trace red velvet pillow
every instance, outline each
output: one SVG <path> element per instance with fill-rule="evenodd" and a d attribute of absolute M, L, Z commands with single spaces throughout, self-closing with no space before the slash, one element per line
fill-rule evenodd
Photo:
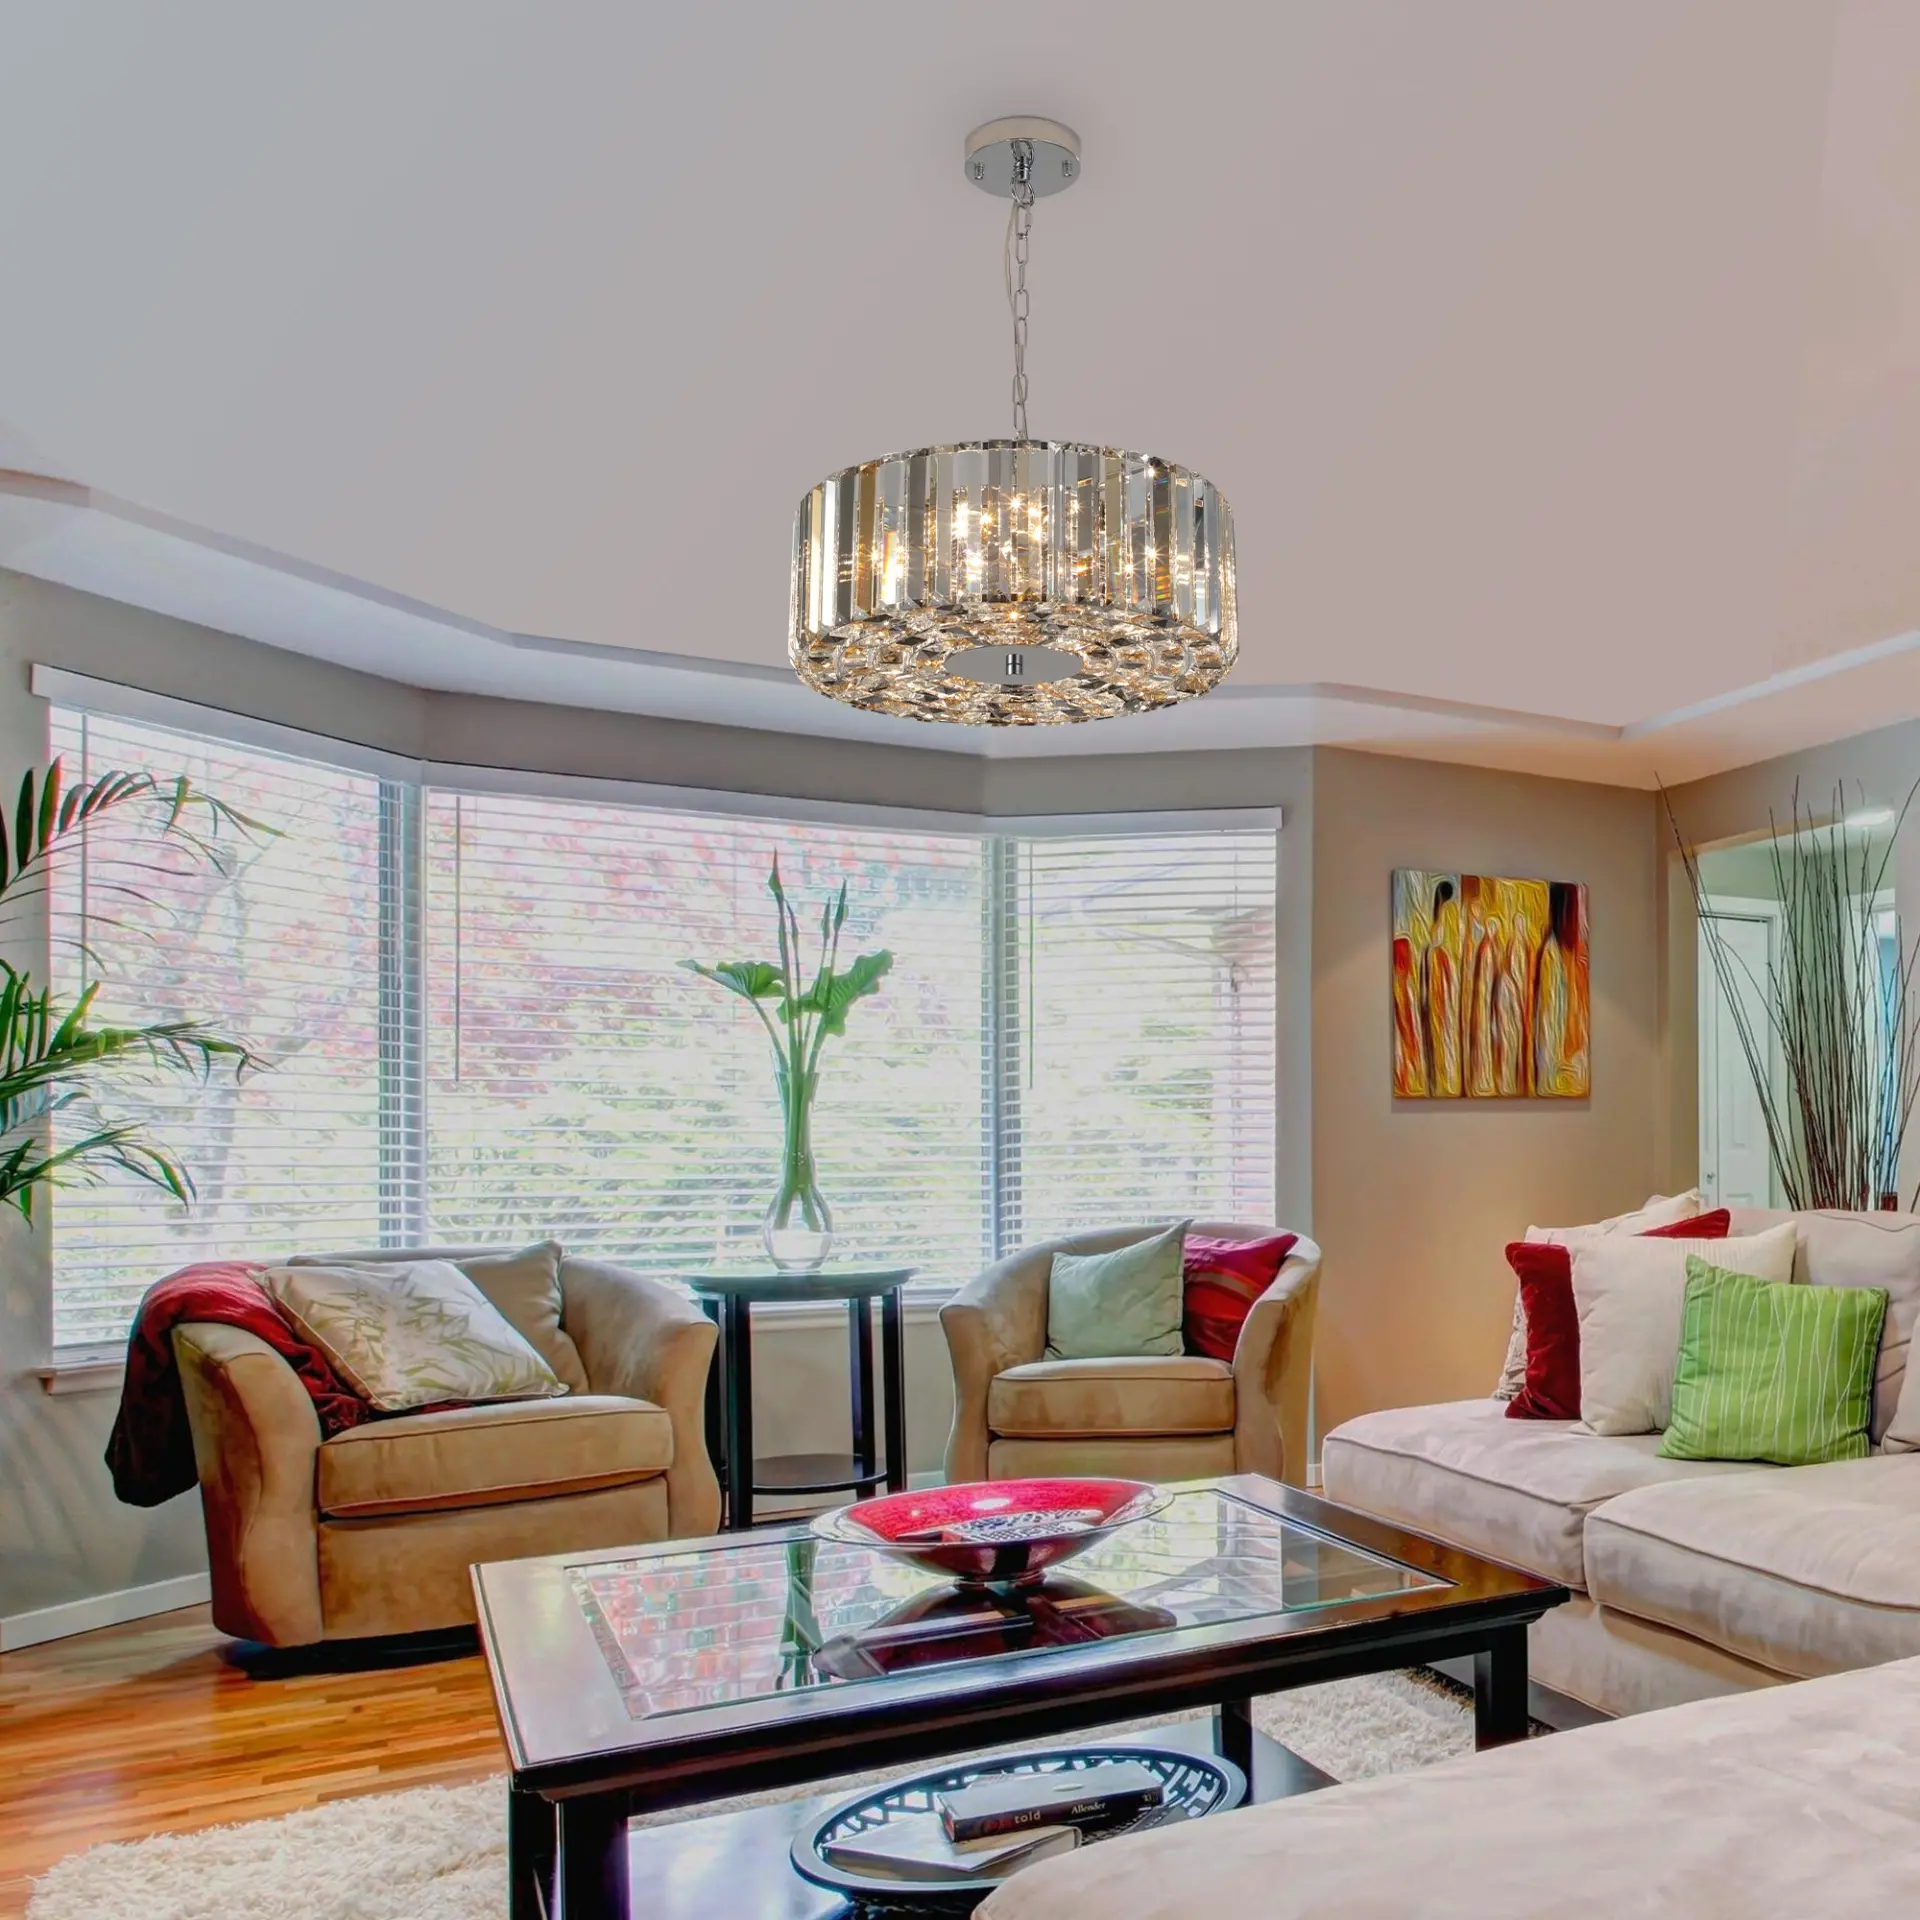
<path fill-rule="evenodd" d="M 1569 1248 L 1561 1244 L 1521 1241 L 1508 1244 L 1505 1254 L 1518 1279 L 1527 1331 L 1526 1377 L 1519 1394 L 1506 1405 L 1507 1418 L 1566 1421 L 1580 1419 L 1580 1344 Z M 1719 1209 L 1648 1231 L 1639 1237 L 1721 1239 L 1728 1236 L 1731 1218 L 1727 1209 Z"/>
<path fill-rule="evenodd" d="M 1290 1232 L 1259 1240 L 1244 1242 L 1190 1235 L 1184 1241 L 1183 1271 L 1184 1343 L 1186 1352 L 1232 1362 L 1243 1323 L 1260 1295 L 1271 1285 L 1299 1236 Z"/>

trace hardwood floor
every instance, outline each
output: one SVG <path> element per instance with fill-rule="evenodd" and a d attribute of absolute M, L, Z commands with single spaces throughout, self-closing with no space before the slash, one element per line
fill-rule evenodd
<path fill-rule="evenodd" d="M 0 1915 L 11 1920 L 24 1913 L 31 1879 L 62 1858 L 91 1845 L 275 1815 L 346 1797 L 416 1785 L 461 1783 L 502 1770 L 504 1762 L 483 1664 L 477 1653 L 415 1665 L 256 1678 L 237 1666 L 202 1606 L 0 1657 Z"/>

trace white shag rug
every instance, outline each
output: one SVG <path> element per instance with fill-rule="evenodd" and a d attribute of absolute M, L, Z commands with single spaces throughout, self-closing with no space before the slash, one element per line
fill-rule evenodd
<path fill-rule="evenodd" d="M 349 1799 L 279 1818 L 95 1848 L 61 1863 L 36 1884 L 26 1920 L 505 1920 L 505 1780 L 497 1777 L 457 1788 L 422 1788 Z M 1409 1771 L 1473 1750 L 1471 1704 L 1444 1684 L 1415 1674 L 1389 1674 L 1328 1684 L 1261 1699 L 1254 1715 L 1259 1728 L 1341 1782 Z M 723 1803 L 728 1808 L 854 1788 L 843 1781 Z M 692 1818 L 717 1809 L 711 1802 L 655 1821 Z"/>

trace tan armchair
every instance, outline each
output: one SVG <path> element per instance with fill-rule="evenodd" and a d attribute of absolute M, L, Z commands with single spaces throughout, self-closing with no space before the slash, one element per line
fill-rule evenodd
<path fill-rule="evenodd" d="M 717 1332 L 687 1297 L 643 1275 L 605 1263 L 564 1256 L 551 1244 L 539 1250 L 556 1264 L 561 1314 L 553 1326 L 550 1278 L 543 1326 L 493 1288 L 490 1271 L 526 1263 L 469 1248 L 335 1255 L 358 1262 L 437 1257 L 461 1263 L 575 1390 L 564 1398 L 491 1404 L 377 1419 L 323 1440 L 311 1399 L 288 1364 L 256 1336 L 226 1325 L 184 1324 L 173 1333 L 193 1434 L 211 1568 L 214 1623 L 232 1635 L 276 1646 L 455 1627 L 475 1618 L 468 1568 L 477 1562 L 711 1534 L 719 1525 L 719 1486 L 704 1443 L 704 1390 Z"/>
<path fill-rule="evenodd" d="M 1068 1472 L 1168 1481 L 1240 1471 L 1303 1484 L 1307 1462 L 1307 1424 L 1320 1253 L 1313 1241 L 1300 1238 L 1242 1327 L 1233 1363 L 1197 1356 L 1048 1361 L 1046 1357 L 1048 1275 L 1054 1252 L 1105 1252 L 1160 1233 L 1162 1226 L 1135 1226 L 1078 1234 L 1025 1249 L 987 1269 L 940 1309 L 955 1376 L 955 1412 L 945 1461 L 948 1481 L 975 1481 Z M 1243 1239 L 1270 1237 L 1272 1226 L 1194 1222 L 1194 1234 Z"/>

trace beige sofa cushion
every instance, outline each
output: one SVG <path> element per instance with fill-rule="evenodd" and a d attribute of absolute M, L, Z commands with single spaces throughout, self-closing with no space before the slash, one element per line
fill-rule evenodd
<path fill-rule="evenodd" d="M 1589 1589 L 1600 1604 L 1679 1629 L 1777 1672 L 1804 1678 L 1920 1653 L 1920 1462 L 1897 1454 L 1852 1461 L 1646 1487 L 1624 1495 L 1589 1516 L 1585 1535 Z"/>
<path fill-rule="evenodd" d="M 645 1401 L 582 1394 L 561 1400 L 512 1402 L 456 1408 L 373 1421 L 336 1435 L 318 1448 L 317 1505 L 328 1519 L 391 1515 L 549 1497 L 624 1484 L 662 1474 L 673 1461 L 674 1442 L 670 1419 L 664 1410 Z"/>
<path fill-rule="evenodd" d="M 1236 1419 L 1232 1368 L 1223 1361 L 1200 1356 L 1138 1356 L 1033 1362 L 1008 1369 L 994 1377 L 988 1392 L 988 1427 L 993 1434 L 1011 1436 L 1206 1434 L 1232 1431 Z"/>
<path fill-rule="evenodd" d="M 474 1563 L 557 1554 L 577 1555 L 671 1538 L 666 1479 L 658 1476 L 624 1485 L 504 1505 L 322 1522 L 317 1530 L 318 1570 L 326 1607 L 325 1636 L 330 1639 L 427 1631 L 473 1622 L 476 1610 L 471 1570 Z"/>
<path fill-rule="evenodd" d="M 1587 1587 L 1582 1531 L 1591 1509 L 1633 1488 L 1691 1477 L 1780 1472 L 1750 1463 L 1670 1461 L 1657 1457 L 1660 1435 L 1604 1436 L 1584 1431 L 1576 1423 L 1512 1420 L 1499 1400 L 1485 1399 L 1385 1411 L 1359 1417 L 1330 1433 L 1323 1442 L 1322 1472 L 1325 1497 L 1506 1563 L 1516 1564 L 1575 1589 Z"/>
<path fill-rule="evenodd" d="M 1831 1210 L 1788 1213 L 1776 1210 L 1734 1209 L 1731 1231 L 1737 1235 L 1784 1221 L 1794 1221 L 1800 1238 L 1794 1279 L 1804 1284 L 1885 1288 L 1890 1295 L 1876 1371 L 1870 1438 L 1895 1450 L 1920 1450 L 1920 1396 L 1916 1396 L 1909 1417 L 1899 1417 L 1899 1408 L 1912 1336 L 1920 1313 L 1920 1216 L 1895 1212 L 1848 1212 Z"/>

